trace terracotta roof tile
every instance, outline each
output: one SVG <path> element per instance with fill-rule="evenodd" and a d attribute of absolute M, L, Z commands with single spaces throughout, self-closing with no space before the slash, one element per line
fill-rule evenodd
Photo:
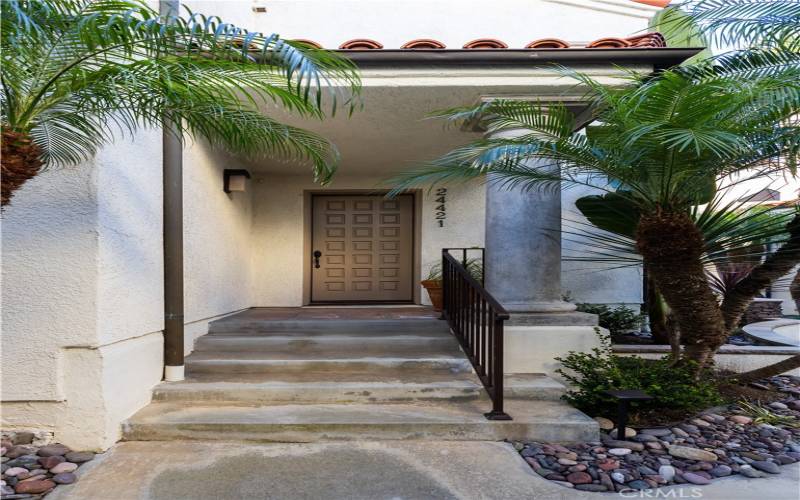
<path fill-rule="evenodd" d="M 628 40 L 620 38 L 610 37 L 598 39 L 586 45 L 587 48 L 622 48 L 631 46 L 631 44 Z"/>
<path fill-rule="evenodd" d="M 660 33 L 655 32 L 627 38 L 633 47 L 666 47 L 667 45 L 665 37 Z"/>
<path fill-rule="evenodd" d="M 667 47 L 666 41 L 663 35 L 657 32 L 653 32 L 626 38 L 614 37 L 608 37 L 599 39 L 586 44 L 586 48 L 606 49 L 613 48 L 662 48 Z M 526 45 L 525 49 L 579 48 L 563 40 L 554 38 L 546 38 L 533 41 Z M 342 43 L 339 48 L 346 50 L 367 50 L 384 49 L 383 45 L 375 40 L 367 39 L 355 39 Z M 480 38 L 464 44 L 463 49 L 505 49 L 509 46 L 498 39 L 486 38 Z M 431 39 L 416 39 L 405 43 L 399 48 L 404 49 L 446 49 L 445 43 Z M 321 48 L 320 44 L 313 41 L 300 39 L 295 41 L 305 43 L 314 47 Z"/>
<path fill-rule="evenodd" d="M 503 49 L 508 48 L 508 45 L 501 41 L 496 39 L 488 38 L 482 38 L 471 41 L 467 43 L 462 47 L 465 49 Z"/>
<path fill-rule="evenodd" d="M 383 45 L 376 41 L 369 39 L 352 39 L 340 45 L 339 49 L 360 50 L 365 50 L 382 49 Z"/>
<path fill-rule="evenodd" d="M 442 49 L 446 48 L 445 44 L 436 40 L 430 39 L 416 39 L 408 42 L 401 46 L 402 49 Z"/>
<path fill-rule="evenodd" d="M 567 42 L 559 39 L 553 38 L 545 38 L 543 39 L 539 39 L 529 43 L 524 47 L 529 49 L 544 48 L 567 48 L 571 45 Z"/>

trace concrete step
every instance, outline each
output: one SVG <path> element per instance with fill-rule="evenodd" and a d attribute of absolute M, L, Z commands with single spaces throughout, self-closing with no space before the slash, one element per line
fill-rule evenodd
<path fill-rule="evenodd" d="M 343 358 L 328 359 L 324 358 L 296 359 L 250 359 L 239 357 L 234 353 L 218 353 L 211 359 L 200 359 L 188 357 L 185 364 L 187 373 L 191 375 L 204 373 L 233 374 L 259 373 L 279 376 L 290 373 L 300 373 L 323 380 L 332 373 L 343 374 L 363 373 L 369 375 L 393 374 L 401 378 L 407 373 L 424 374 L 448 374 L 469 373 L 472 369 L 467 358 L 449 357 L 405 358 L 399 357 L 385 357 Z"/>
<path fill-rule="evenodd" d="M 508 440 L 532 440 L 550 442 L 596 441 L 598 434 L 597 422 L 562 402 L 509 400 L 505 409 L 512 417 L 513 421 L 489 421 L 482 414 L 491 408 L 485 401 L 443 402 L 408 404 L 332 404 L 241 406 L 210 405 L 204 406 L 161 402 L 152 404 L 137 413 L 123 425 L 123 439 L 130 441 L 185 440 L 231 440 L 277 442 L 304 442 L 350 440 L 357 441 L 380 440 L 463 440 L 485 441 Z"/>
<path fill-rule="evenodd" d="M 332 335 L 318 336 L 242 336 L 204 336 L 197 339 L 192 356 L 221 353 L 269 353 L 273 358 L 314 357 L 322 356 L 331 357 L 346 357 L 356 355 L 363 357 L 422 357 L 436 355 L 461 356 L 461 351 L 457 341 L 452 336 L 442 337 L 398 336 L 374 337 Z"/>
<path fill-rule="evenodd" d="M 459 400 L 488 399 L 488 395 L 476 376 L 453 376 L 451 380 L 413 382 L 403 381 L 355 381 L 344 379 L 340 376 L 338 380 L 310 381 L 305 377 L 292 381 L 269 381 L 248 383 L 239 381 L 211 382 L 192 380 L 181 382 L 164 382 L 154 389 L 154 401 L 182 401 L 196 403 L 254 404 L 301 403 L 396 402 L 440 399 Z M 562 384 L 542 374 L 506 375 L 504 386 L 506 398 L 518 399 L 558 401 L 566 389 Z"/>
<path fill-rule="evenodd" d="M 226 334 L 288 334 L 297 333 L 309 335 L 345 334 L 375 336 L 398 335 L 407 334 L 411 335 L 442 336 L 449 335 L 449 329 L 446 322 L 432 319 L 378 320 L 263 320 L 241 319 L 230 319 L 226 318 L 209 324 L 209 334 L 217 335 Z"/>

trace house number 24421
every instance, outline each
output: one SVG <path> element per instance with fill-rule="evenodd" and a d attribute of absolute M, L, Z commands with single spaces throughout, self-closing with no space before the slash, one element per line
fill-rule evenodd
<path fill-rule="evenodd" d="M 447 215 L 446 214 L 447 188 L 437 188 L 435 192 L 435 219 L 438 227 L 444 227 Z"/>

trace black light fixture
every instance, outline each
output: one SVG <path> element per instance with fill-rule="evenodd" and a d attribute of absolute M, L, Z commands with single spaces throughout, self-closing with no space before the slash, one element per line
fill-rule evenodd
<path fill-rule="evenodd" d="M 603 392 L 618 402 L 618 415 L 616 424 L 617 428 L 617 440 L 621 441 L 626 439 L 625 434 L 628 418 L 629 406 L 631 402 L 651 400 L 655 398 L 640 390 L 607 390 Z"/>
<path fill-rule="evenodd" d="M 238 192 L 244 192 L 246 189 L 246 179 L 252 178 L 248 170 L 242 169 L 224 169 L 223 174 L 224 186 L 223 188 L 225 193 Z"/>

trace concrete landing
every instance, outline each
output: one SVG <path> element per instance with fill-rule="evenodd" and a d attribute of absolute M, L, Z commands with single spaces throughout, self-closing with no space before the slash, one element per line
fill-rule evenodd
<path fill-rule="evenodd" d="M 509 444 L 480 442 L 392 442 L 253 445 L 232 442 L 134 442 L 119 444 L 78 470 L 80 480 L 73 485 L 61 486 L 47 496 L 48 500 L 201 500 L 256 499 L 307 500 L 327 499 L 370 500 L 380 499 L 541 500 L 595 500 L 629 498 L 701 498 L 705 500 L 795 500 L 800 482 L 800 463 L 781 467 L 781 474 L 763 479 L 748 479 L 738 476 L 715 481 L 709 486 L 680 485 L 656 491 L 632 492 L 624 494 L 583 492 L 563 487 L 535 475 Z"/>

